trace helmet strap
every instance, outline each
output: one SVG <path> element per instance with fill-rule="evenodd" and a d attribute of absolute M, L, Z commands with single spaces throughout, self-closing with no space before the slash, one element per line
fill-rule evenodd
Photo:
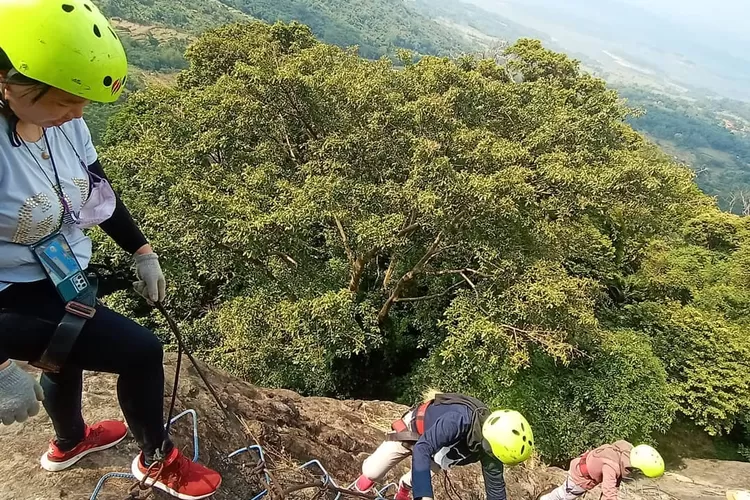
<path fill-rule="evenodd" d="M 482 438 L 482 448 L 484 452 L 490 456 L 494 456 L 494 454 L 492 450 L 492 448 L 489 442 L 486 438 Z"/>
<path fill-rule="evenodd" d="M 15 68 L 11 68 L 7 73 L 6 78 L 5 77 L 6 82 L 10 81 L 15 75 L 20 75 L 20 74 Z"/>

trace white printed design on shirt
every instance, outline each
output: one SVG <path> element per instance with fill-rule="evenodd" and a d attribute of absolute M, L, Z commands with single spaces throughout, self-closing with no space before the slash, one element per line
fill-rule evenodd
<path fill-rule="evenodd" d="M 73 178 L 72 181 L 78 188 L 80 192 L 80 199 L 82 200 L 82 204 L 88 200 L 89 194 L 89 180 L 85 178 Z"/>
<path fill-rule="evenodd" d="M 20 208 L 18 214 L 18 224 L 12 242 L 17 244 L 32 245 L 51 234 L 58 228 L 63 212 L 63 207 L 57 197 L 51 197 L 45 193 L 39 193 L 26 199 L 24 203 Z M 88 195 L 88 179 L 74 178 L 73 182 L 83 195 L 84 191 L 86 195 L 80 198 L 85 200 Z M 73 202 L 65 192 L 65 199 L 68 206 L 73 207 Z"/>
<path fill-rule="evenodd" d="M 30 245 L 35 243 L 55 230 L 56 223 L 61 215 L 61 208 L 59 200 L 54 207 L 46 193 L 39 193 L 26 199 L 25 203 L 21 207 L 18 213 L 18 225 L 12 241 L 17 244 Z"/>

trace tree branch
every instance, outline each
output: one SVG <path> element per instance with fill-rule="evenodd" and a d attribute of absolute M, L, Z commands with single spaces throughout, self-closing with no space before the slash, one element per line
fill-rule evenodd
<path fill-rule="evenodd" d="M 350 246 L 345 232 L 343 226 L 337 216 L 334 216 L 334 220 L 340 234 L 350 266 L 350 277 L 349 290 L 352 292 L 357 292 L 359 287 L 364 270 L 369 261 L 376 256 L 379 248 L 374 248 L 369 251 L 360 257 L 356 257 L 355 253 Z"/>
<path fill-rule="evenodd" d="M 422 271 L 423 267 L 436 255 L 442 250 L 438 247 L 442 241 L 443 234 L 442 230 L 437 236 L 426 253 L 414 267 L 410 273 L 414 272 L 414 273 Z"/>
<path fill-rule="evenodd" d="M 463 279 L 470 285 L 476 296 L 478 302 L 479 300 L 479 294 L 476 288 L 476 286 L 468 277 L 464 272 L 459 273 Z"/>
<path fill-rule="evenodd" d="M 344 246 L 347 257 L 351 266 L 354 266 L 355 261 L 355 257 L 353 252 L 350 246 L 349 246 L 347 237 L 343 227 L 338 217 L 334 215 L 334 220 L 339 232 L 342 242 Z"/>
<path fill-rule="evenodd" d="M 556 339 L 565 332 L 558 330 L 552 330 L 529 328 L 521 328 L 506 324 L 497 324 L 502 328 L 506 329 L 512 336 L 517 348 L 520 349 L 522 342 L 518 337 L 522 337 L 528 342 L 533 342 L 545 349 L 553 356 L 557 357 L 554 353 L 556 350 L 565 351 L 569 357 L 576 355 L 586 357 L 585 353 L 569 343 L 565 342 L 563 338 Z"/>
<path fill-rule="evenodd" d="M 373 248 L 361 257 L 356 258 L 352 266 L 351 279 L 350 278 L 349 290 L 352 292 L 358 292 L 359 287 L 364 270 L 366 266 L 377 254 L 379 248 Z"/>
<path fill-rule="evenodd" d="M 384 277 L 382 286 L 383 290 L 387 289 L 393 274 L 397 260 L 395 256 L 392 256 L 387 269 Z"/>
<path fill-rule="evenodd" d="M 378 323 L 382 325 L 385 321 L 394 303 L 399 299 L 404 287 L 416 277 L 416 275 L 422 271 L 424 266 L 436 255 L 441 252 L 440 247 L 443 236 L 442 230 L 437 236 L 427 251 L 412 269 L 402 276 L 396 284 L 391 294 L 381 308 L 378 314 Z"/>
<path fill-rule="evenodd" d="M 488 277 L 491 275 L 486 274 L 474 269 L 468 268 L 462 268 L 460 269 L 454 269 L 435 271 L 430 271 L 426 272 L 426 274 L 438 276 L 442 275 L 453 274 L 462 274 L 469 273 L 484 277 Z"/>
<path fill-rule="evenodd" d="M 274 252 L 274 254 L 278 257 L 286 264 L 290 267 L 294 267 L 294 268 L 298 267 L 299 264 L 290 256 L 282 252 Z"/>
<path fill-rule="evenodd" d="M 397 233 L 397 237 L 401 237 L 406 236 L 412 233 L 418 229 L 420 228 L 421 224 L 419 223 L 412 223 L 402 229 Z"/>
<path fill-rule="evenodd" d="M 294 115 L 296 119 L 300 121 L 305 128 L 307 132 L 309 137 L 314 140 L 318 140 L 318 136 L 315 130 L 312 126 L 302 115 L 302 113 L 296 101 L 296 97 L 293 91 L 287 89 L 285 85 L 281 82 L 279 82 L 279 87 L 283 93 L 287 98 L 288 102 L 295 111 Z"/>
<path fill-rule="evenodd" d="M 461 285 L 464 281 L 459 281 L 440 293 L 425 296 L 415 297 L 400 297 L 394 300 L 397 302 L 414 302 L 428 300 L 439 297 L 444 296 L 457 287 Z"/>
<path fill-rule="evenodd" d="M 290 156 L 293 161 L 297 163 L 298 161 L 297 155 L 295 153 L 293 145 L 291 143 L 287 129 L 286 130 L 285 120 L 282 114 L 279 113 L 280 125 L 282 134 Z"/>

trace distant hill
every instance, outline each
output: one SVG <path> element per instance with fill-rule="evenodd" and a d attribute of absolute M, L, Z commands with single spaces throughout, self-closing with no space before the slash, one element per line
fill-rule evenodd
<path fill-rule="evenodd" d="M 406 48 L 422 54 L 433 54 L 470 51 L 474 47 L 470 38 L 426 15 L 426 2 L 404 2 L 400 0 L 327 0 L 314 2 L 310 0 L 180 0 L 175 2 L 168 0 L 101 0 L 100 4 L 106 15 L 141 24 L 160 25 L 196 34 L 208 28 L 236 21 L 254 18 L 269 22 L 295 20 L 310 26 L 318 37 L 326 42 L 343 46 L 358 45 L 363 57 L 376 58 L 391 52 L 398 48 Z"/>
<path fill-rule="evenodd" d="M 197 34 L 211 27 L 246 19 L 247 15 L 218 0 L 94 0 L 106 16 L 118 18 L 144 25 L 160 25 L 174 28 L 190 33 Z"/>
<path fill-rule="evenodd" d="M 249 19 L 259 19 L 267 22 L 284 21 L 298 21 L 311 27 L 315 35 L 323 41 L 341 46 L 358 45 L 362 57 L 375 58 L 394 52 L 396 48 L 406 48 L 421 54 L 450 54 L 475 51 L 494 46 L 503 41 L 511 42 L 521 37 L 530 37 L 549 41 L 549 37 L 540 31 L 522 26 L 498 14 L 488 12 L 473 5 L 452 0 L 201 0 L 99 0 L 98 3 L 107 16 L 116 18 L 128 37 L 132 37 L 132 25 L 168 28 L 177 32 L 195 35 L 211 27 Z M 134 43 L 133 48 L 135 52 L 144 48 L 143 43 Z M 161 44 L 167 41 L 157 36 Z"/>

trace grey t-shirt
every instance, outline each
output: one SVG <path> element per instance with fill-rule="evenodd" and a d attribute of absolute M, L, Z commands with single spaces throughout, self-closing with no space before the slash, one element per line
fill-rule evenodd
<path fill-rule="evenodd" d="M 45 274 L 28 246 L 54 233 L 62 223 L 63 206 L 54 188 L 55 176 L 51 159 L 43 159 L 40 148 L 46 149 L 44 138 L 37 143 L 39 147 L 31 143 L 17 147 L 11 141 L 9 123 L 0 116 L 0 291 L 15 282 L 27 282 L 45 279 Z M 97 158 L 89 130 L 83 119 L 75 119 L 59 127 L 46 129 L 51 155 L 54 160 L 65 197 L 71 209 L 77 214 L 89 196 L 89 177 L 85 167 L 95 162 Z M 62 224 L 61 231 L 70 244 L 80 264 L 84 269 L 88 266 L 91 255 L 91 241 L 80 228 L 72 224 Z"/>

